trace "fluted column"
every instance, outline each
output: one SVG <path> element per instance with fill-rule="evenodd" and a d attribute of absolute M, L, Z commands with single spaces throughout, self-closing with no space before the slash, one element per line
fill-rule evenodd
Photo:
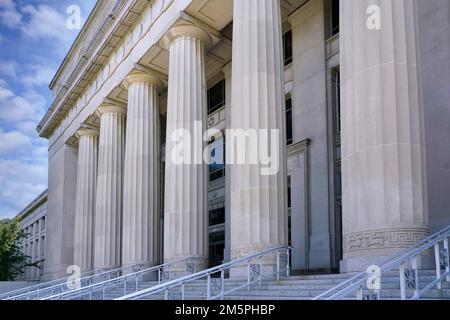
<path fill-rule="evenodd" d="M 192 256 L 200 258 L 200 267 L 206 266 L 208 253 L 207 236 L 207 229 L 206 166 L 203 162 L 201 157 L 193 152 L 195 144 L 202 146 L 202 141 L 192 141 L 192 148 L 183 152 L 185 163 L 179 164 L 173 161 L 172 156 L 179 141 L 174 141 L 172 135 L 176 129 L 186 129 L 194 138 L 194 124 L 197 120 L 201 124 L 199 128 L 202 135 L 206 127 L 206 91 L 204 57 L 205 47 L 208 43 L 209 37 L 204 31 L 195 27 L 179 26 L 170 30 L 165 39 L 166 45 L 170 50 L 169 78 L 168 91 L 166 160 L 165 177 L 164 260 L 167 261 Z M 191 160 L 187 155 L 191 151 Z"/>
<path fill-rule="evenodd" d="M 98 174 L 96 204 L 95 222 L 94 269 L 107 269 L 116 267 L 121 264 L 122 202 L 123 164 L 125 141 L 125 109 L 114 105 L 104 105 L 99 108 L 97 112 L 101 119 L 100 129 L 99 148 Z"/>
<path fill-rule="evenodd" d="M 124 177 L 123 234 L 122 257 L 122 265 L 142 264 L 147 266 L 156 265 L 158 261 L 158 224 L 159 220 L 158 195 L 159 138 L 158 134 L 159 118 L 157 86 L 161 85 L 161 81 L 153 76 L 142 73 L 134 73 L 126 78 L 125 84 L 128 89 L 128 103 Z"/>
<path fill-rule="evenodd" d="M 342 124 L 343 239 L 344 259 L 342 266 L 344 271 L 364 270 L 369 265 L 378 263 L 402 248 L 409 246 L 425 237 L 428 232 L 426 202 L 426 182 L 424 178 L 422 109 L 420 100 L 418 60 L 416 55 L 418 43 L 416 39 L 417 25 L 415 10 L 415 1 L 404 0 L 375 2 L 381 10 L 379 17 L 374 9 L 374 19 L 381 18 L 381 29 L 376 29 L 376 22 L 367 27 L 366 1 L 340 1 L 341 11 L 341 68 L 342 98 L 341 102 Z"/>
<path fill-rule="evenodd" d="M 82 271 L 91 270 L 93 266 L 92 264 L 93 242 L 93 223 L 95 208 L 95 203 L 97 179 L 98 143 L 98 131 L 86 128 L 82 128 L 76 134 L 79 140 L 78 155 L 77 183 L 76 200 L 75 220 L 74 243 L 74 264 L 80 267 Z"/>
<path fill-rule="evenodd" d="M 260 144 L 277 144 L 278 150 L 271 150 L 270 154 L 279 164 L 278 170 L 268 175 L 263 174 L 263 165 L 259 161 L 253 165 L 250 160 L 254 156 L 250 147 L 245 150 L 245 164 L 236 164 L 230 165 L 231 185 L 231 256 L 233 260 L 249 253 L 287 244 L 286 175 L 284 135 L 284 77 L 282 65 L 282 36 L 280 10 L 280 3 L 276 0 L 235 0 L 233 22 L 233 57 L 232 82 L 231 129 L 254 130 L 267 129 L 269 138 L 272 130 L 279 130 L 277 139 L 263 139 Z M 231 137 L 227 137 L 227 161 L 231 161 L 230 157 Z M 274 262 L 267 262 L 272 267 Z"/>

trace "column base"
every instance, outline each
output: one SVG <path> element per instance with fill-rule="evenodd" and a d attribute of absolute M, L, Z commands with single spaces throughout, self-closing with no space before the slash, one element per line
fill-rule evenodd
<path fill-rule="evenodd" d="M 264 257 L 260 260 L 257 258 L 250 262 L 250 268 L 247 263 L 231 268 L 229 273 L 230 277 L 235 279 L 239 278 L 243 278 L 247 279 L 248 274 L 250 273 L 250 277 L 254 280 L 258 278 L 260 273 L 264 279 L 276 278 L 277 266 L 277 260 L 276 256 L 270 256 L 268 257 Z M 286 261 L 280 260 L 280 270 L 285 270 L 286 265 Z M 286 275 L 286 271 L 281 272 L 281 276 Z"/>
<path fill-rule="evenodd" d="M 345 258 L 340 261 L 340 273 L 349 273 L 362 272 L 367 271 L 368 267 L 373 265 L 378 266 L 390 259 L 394 255 L 376 255 L 372 256 L 368 256 L 352 257 Z M 418 268 L 424 270 L 431 270 L 435 268 L 434 263 L 434 258 L 430 249 L 427 252 L 420 255 L 418 262 Z"/>
<path fill-rule="evenodd" d="M 170 279 L 178 278 L 204 270 L 208 268 L 208 257 L 193 257 L 193 260 L 187 262 L 183 261 L 176 263 L 170 267 L 166 267 L 164 270 L 167 276 L 167 271 L 170 275 Z M 185 258 L 181 256 L 182 257 L 178 257 L 165 259 L 164 263 L 167 263 L 173 261 L 179 260 Z M 189 258 L 190 256 L 185 257 Z"/>
<path fill-rule="evenodd" d="M 136 262 L 134 263 L 129 264 L 122 270 L 122 275 L 128 275 L 147 269 L 149 269 L 158 265 L 156 262 Z M 158 270 L 153 271 L 149 272 L 144 272 L 138 275 L 138 277 L 139 281 L 154 281 L 158 280 Z"/>

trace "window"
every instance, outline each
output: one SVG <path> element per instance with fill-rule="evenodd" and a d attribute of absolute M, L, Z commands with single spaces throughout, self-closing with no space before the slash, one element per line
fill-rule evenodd
<path fill-rule="evenodd" d="M 286 66 L 292 63 L 293 56 L 292 43 L 292 33 L 290 30 L 283 35 L 283 44 L 284 62 L 284 66 Z"/>
<path fill-rule="evenodd" d="M 225 80 L 223 80 L 208 90 L 208 114 L 210 114 L 216 111 L 225 105 Z"/>
<path fill-rule="evenodd" d="M 288 205 L 288 245 L 291 246 L 292 244 L 292 233 L 291 235 L 292 229 L 292 216 L 291 212 L 292 212 L 291 208 L 292 204 L 291 202 L 292 197 L 291 194 L 292 190 L 291 185 L 291 176 L 288 176 L 287 181 L 287 185 Z"/>
<path fill-rule="evenodd" d="M 209 211 L 209 226 L 213 226 L 225 223 L 225 208 L 223 207 L 218 209 L 212 210 Z"/>
<path fill-rule="evenodd" d="M 339 0 L 332 0 L 331 11 L 331 35 L 333 36 L 339 33 L 339 28 L 340 24 L 339 17 Z"/>
<path fill-rule="evenodd" d="M 161 128 L 160 132 L 161 144 L 165 144 L 166 142 L 166 137 L 167 131 L 166 133 L 167 127 L 167 113 L 166 113 L 160 116 L 160 128 Z"/>
<path fill-rule="evenodd" d="M 340 74 L 338 69 L 333 75 L 333 117 L 334 143 L 334 185 L 335 207 L 335 212 L 336 218 L 338 222 L 336 225 L 337 229 L 335 234 L 342 234 L 341 226 L 342 216 L 342 183 L 341 160 L 341 117 L 340 94 Z M 339 246 L 340 260 L 342 257 L 342 237 L 339 241 Z"/>
<path fill-rule="evenodd" d="M 287 145 L 291 145 L 293 142 L 293 129 L 292 110 L 292 99 L 290 98 L 286 100 L 286 135 Z"/>
<path fill-rule="evenodd" d="M 225 176 L 225 164 L 224 166 L 225 160 L 225 143 L 223 137 L 212 142 L 210 146 L 211 150 L 211 156 L 213 163 L 209 167 L 209 181 L 217 180 Z"/>

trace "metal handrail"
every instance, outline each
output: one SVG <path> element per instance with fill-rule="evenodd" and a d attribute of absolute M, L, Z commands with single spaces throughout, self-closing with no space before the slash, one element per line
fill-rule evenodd
<path fill-rule="evenodd" d="M 429 236 L 410 247 L 401 251 L 381 264 L 378 271 L 380 276 L 384 272 L 392 271 L 399 269 L 400 275 L 401 298 L 406 300 L 406 288 L 405 269 L 409 263 L 412 265 L 414 278 L 411 284 L 414 288 L 415 293 L 411 299 L 416 299 L 428 291 L 435 285 L 439 287 L 442 280 L 445 276 L 450 282 L 450 267 L 448 243 L 448 239 L 450 236 L 450 226 L 449 226 Z M 330 300 L 336 300 L 344 298 L 355 292 L 357 297 L 362 299 L 362 289 L 369 279 L 373 279 L 374 274 L 370 272 L 362 272 L 315 297 L 313 300 L 319 300 L 323 299 Z M 421 290 L 419 289 L 418 268 L 418 256 L 433 247 L 435 248 L 436 279 L 430 284 Z M 441 258 L 440 243 L 443 242 L 443 256 L 444 264 L 441 266 Z M 380 299 L 380 289 L 373 289 L 375 292 L 375 298 Z M 441 273 L 442 266 L 445 268 L 445 272 Z"/>
<path fill-rule="evenodd" d="M 60 279 L 48 282 L 49 283 L 54 282 L 58 282 L 56 284 L 49 286 L 44 287 L 39 289 L 8 297 L 2 300 L 23 300 L 24 297 L 28 301 L 32 296 L 38 297 L 37 298 L 41 297 L 41 293 L 50 291 L 52 293 L 58 289 L 62 292 L 66 286 L 70 283 L 72 283 L 73 275 Z M 111 280 L 111 276 L 115 274 L 117 277 L 122 272 L 127 269 L 133 269 L 138 267 L 141 265 L 130 265 L 132 266 L 121 267 L 105 271 L 97 270 L 88 271 L 80 275 L 85 275 L 75 281 L 79 283 L 86 282 L 91 283 L 97 278 L 102 278 L 106 276 Z M 87 274 L 92 274 L 88 277 Z"/>
<path fill-rule="evenodd" d="M 70 276 L 66 276 L 66 277 L 61 278 L 41 283 L 35 285 L 29 286 L 0 294 L 0 300 L 17 296 L 28 293 L 31 293 L 38 290 L 50 288 L 53 285 L 64 283 L 65 284 L 68 280 Z M 90 270 L 92 271 L 87 271 L 81 274 L 83 278 L 88 276 L 94 274 L 100 270 Z"/>
<path fill-rule="evenodd" d="M 131 278 L 135 280 L 135 291 L 138 291 L 138 282 L 139 276 L 157 271 L 158 271 L 158 284 L 165 280 L 164 272 L 169 272 L 168 279 L 170 280 L 170 271 L 165 270 L 175 265 L 184 262 L 185 264 L 185 275 L 189 272 L 195 273 L 195 268 L 197 257 L 185 257 L 159 265 L 137 271 L 100 282 L 95 283 L 65 292 L 61 292 L 50 296 L 41 298 L 40 300 L 53 300 L 66 298 L 74 299 L 88 295 L 92 299 L 93 294 L 99 291 L 102 291 L 102 297 L 104 300 L 105 293 L 105 289 L 116 285 L 123 281 L 125 295 L 128 289 L 127 284 L 127 280 Z M 192 270 L 189 270 L 188 265 L 189 262 L 193 263 Z"/>
<path fill-rule="evenodd" d="M 257 281 L 260 286 L 263 277 L 271 277 L 276 276 L 278 281 L 282 272 L 286 272 L 286 276 L 289 276 L 290 270 L 289 254 L 292 248 L 288 246 L 280 246 L 234 260 L 215 267 L 211 268 L 177 279 L 136 292 L 114 299 L 117 300 L 132 300 L 150 296 L 164 291 L 164 297 L 167 301 L 169 297 L 169 289 L 176 287 L 180 287 L 181 291 L 181 300 L 185 299 L 185 284 L 207 277 L 207 300 L 223 299 L 225 295 L 244 288 L 250 290 L 250 286 Z M 226 271 L 246 263 L 247 271 L 247 281 L 242 285 L 225 292 L 225 271 Z M 262 258 L 276 253 L 276 272 L 263 276 Z M 212 275 L 220 273 L 221 288 L 220 294 L 214 296 L 211 283 Z M 283 269 L 281 266 L 281 253 L 285 254 L 286 263 Z M 250 264 L 257 259 L 259 264 Z"/>

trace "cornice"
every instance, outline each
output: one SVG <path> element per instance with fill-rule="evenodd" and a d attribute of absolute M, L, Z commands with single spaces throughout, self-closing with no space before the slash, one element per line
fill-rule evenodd
<path fill-rule="evenodd" d="M 100 60 L 104 61 L 109 59 L 115 52 L 111 48 L 110 42 L 118 39 L 116 32 L 127 33 L 132 25 L 137 21 L 143 17 L 136 12 L 143 11 L 142 7 L 147 5 L 151 2 L 148 0 L 118 0 L 113 13 L 107 16 L 104 22 L 110 22 L 106 26 L 102 24 L 102 27 L 89 45 L 90 49 L 86 59 L 80 59 L 68 78 L 69 80 L 64 84 L 65 88 L 58 93 L 49 109 L 37 127 L 37 131 L 41 137 L 50 138 L 50 136 L 58 124 L 60 119 L 64 117 L 73 105 L 81 96 L 82 91 L 92 84 L 92 77 L 96 75 L 101 71 L 104 64 L 97 62 Z M 105 50 L 109 52 L 108 56 L 101 55 Z M 84 33 L 92 31 L 87 29 L 82 30 Z"/>
<path fill-rule="evenodd" d="M 15 217 L 15 219 L 20 218 L 18 219 L 22 219 L 29 215 L 32 212 L 41 205 L 47 201 L 47 196 L 48 190 L 46 190 L 43 192 L 37 197 Z"/>

